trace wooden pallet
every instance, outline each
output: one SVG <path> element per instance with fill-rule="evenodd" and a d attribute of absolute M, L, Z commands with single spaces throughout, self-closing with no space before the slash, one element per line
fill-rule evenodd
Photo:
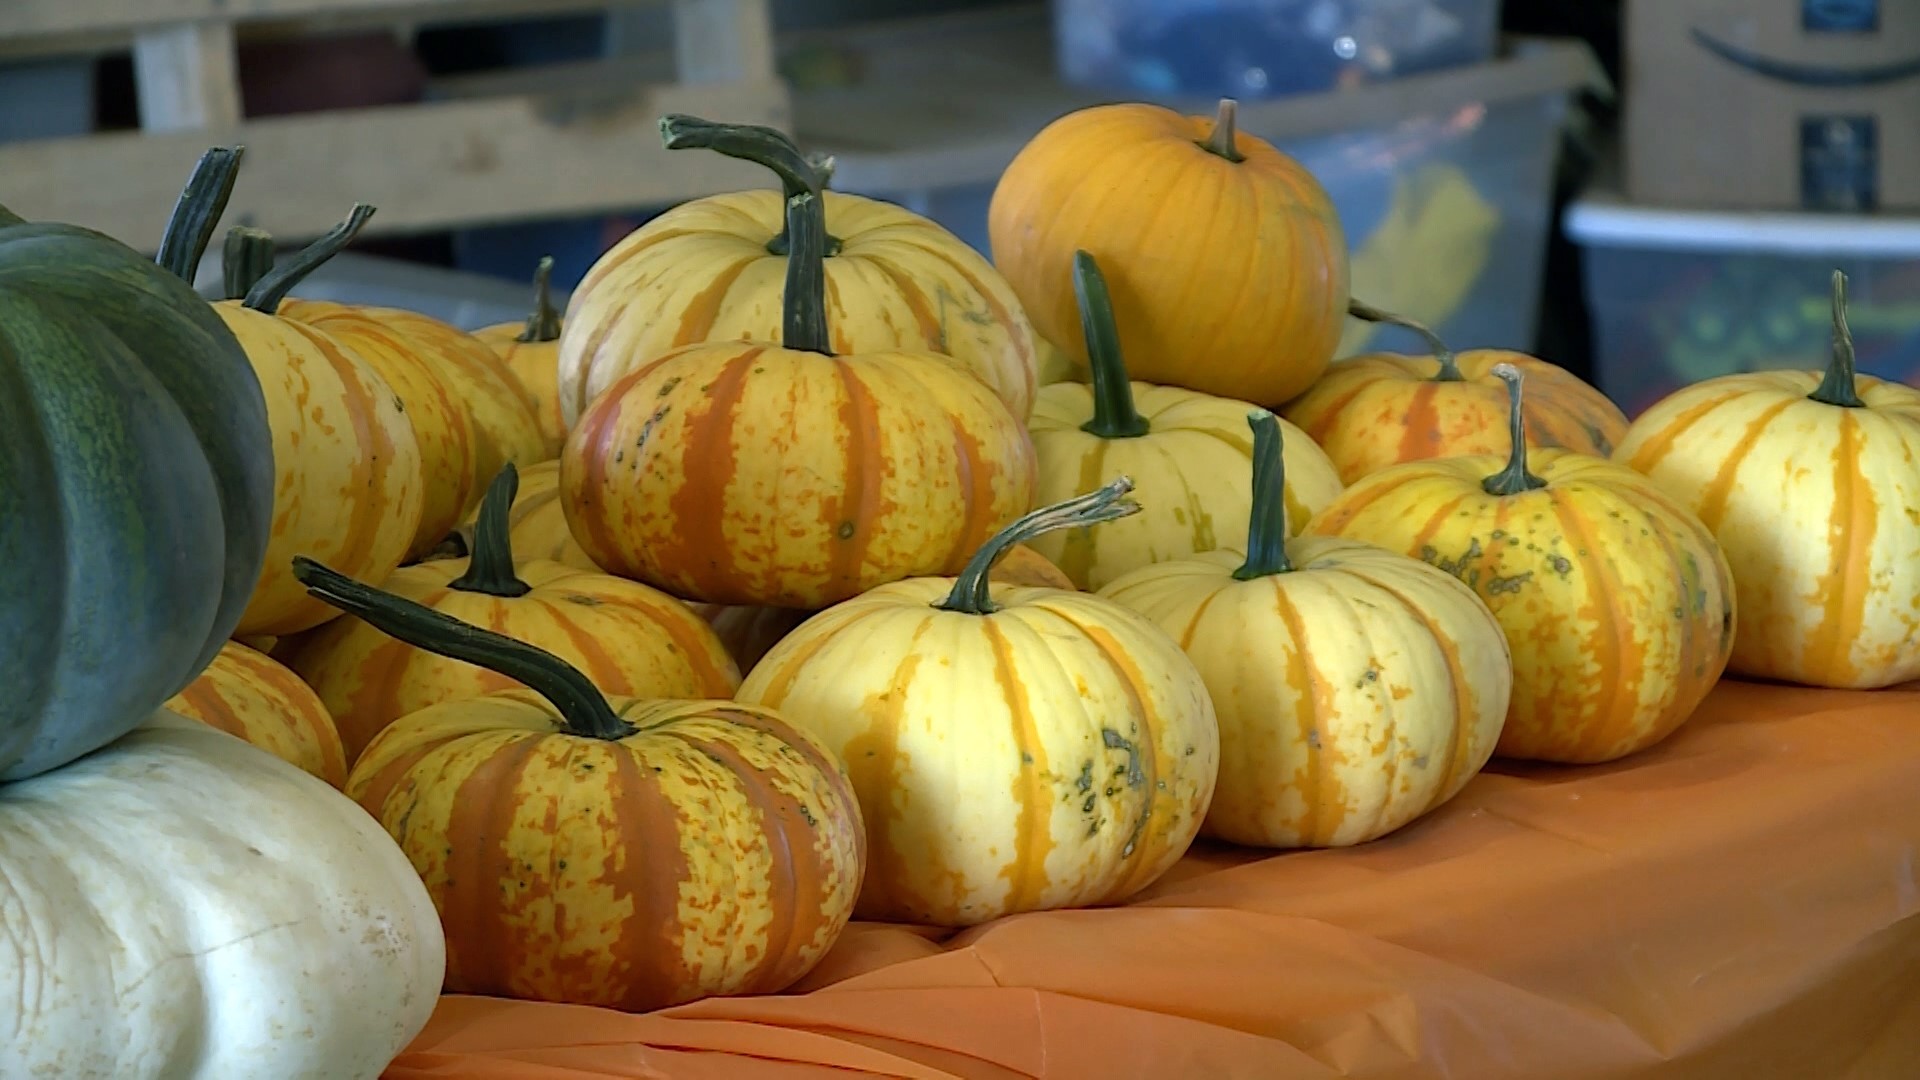
<path fill-rule="evenodd" d="M 180 183 L 206 146 L 242 144 L 248 155 L 229 213 L 289 240 L 317 236 L 362 200 L 379 208 L 366 233 L 400 233 L 609 211 L 677 201 L 733 187 L 765 185 L 763 171 L 720 155 L 665 151 L 660 145 L 656 121 L 664 113 L 683 112 L 784 127 L 789 124 L 789 96 L 776 71 L 768 0 L 652 0 L 673 7 L 672 78 L 592 92 L 521 93 L 251 119 L 242 116 L 235 60 L 236 34 L 259 26 L 299 32 L 321 27 L 384 25 L 403 27 L 644 6 L 639 2 L 568 0 L 0 0 L 0 54 L 17 57 L 122 48 L 133 54 L 142 130 L 0 144 L 0 201 L 25 217 L 83 223 L 151 251 Z"/>

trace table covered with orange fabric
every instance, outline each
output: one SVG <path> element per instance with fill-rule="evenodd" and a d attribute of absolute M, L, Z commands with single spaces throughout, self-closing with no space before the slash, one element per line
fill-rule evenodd
<path fill-rule="evenodd" d="M 386 1080 L 582 1080 L 603 1077 L 701 1080 L 873 1075 L 921 1078 L 1423 1078 L 1573 1080 L 1641 1078 L 1920 1078 L 1920 686 L 1865 694 L 1727 682 L 1667 744 L 1600 768 L 1494 765 L 1441 811 L 1386 839 L 1354 849 L 1276 854 L 1201 844 L 1167 877 L 1124 907 L 1027 914 L 958 933 L 855 923 L 816 971 L 786 996 L 709 1000 L 648 1015 L 450 996 Z"/>

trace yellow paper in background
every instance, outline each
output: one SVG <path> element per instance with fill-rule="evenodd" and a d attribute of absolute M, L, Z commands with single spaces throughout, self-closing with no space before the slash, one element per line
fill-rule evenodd
<path fill-rule="evenodd" d="M 1396 178 L 1387 211 L 1380 224 L 1351 255 L 1351 293 L 1375 306 L 1436 327 L 1458 312 L 1490 261 L 1493 239 L 1500 224 L 1499 211 L 1472 186 L 1463 168 L 1447 163 L 1428 163 Z M 1350 319 L 1336 355 L 1348 356 L 1360 351 L 1379 329 L 1376 325 Z"/>

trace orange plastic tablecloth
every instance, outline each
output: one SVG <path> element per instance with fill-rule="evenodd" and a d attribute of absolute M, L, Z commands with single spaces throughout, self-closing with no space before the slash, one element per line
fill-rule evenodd
<path fill-rule="evenodd" d="M 580 1080 L 603 1077 L 743 1080 L 868 1075 L 922 1078 L 1425 1078 L 1561 1080 L 1642 1077 L 1820 1080 L 1920 1078 L 1920 686 L 1864 694 L 1725 683 L 1668 743 L 1624 762 L 1580 769 L 1495 765 L 1441 811 L 1391 837 L 1360 848 L 1276 855 L 1201 845 L 1159 884 L 1123 908 L 1027 914 L 957 934 L 857 923 L 804 984 L 785 997 L 709 1000 L 648 1015 L 448 996 L 423 1034 L 386 1074 L 388 1080 Z"/>

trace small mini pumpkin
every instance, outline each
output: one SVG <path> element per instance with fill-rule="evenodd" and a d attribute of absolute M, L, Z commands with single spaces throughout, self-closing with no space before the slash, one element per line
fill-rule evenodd
<path fill-rule="evenodd" d="M 523 394 L 531 403 L 544 440 L 542 458 L 557 458 L 567 432 L 558 394 L 559 341 L 563 325 L 560 311 L 553 304 L 551 292 L 552 257 L 540 258 L 534 276 L 534 299 L 531 311 L 524 322 L 496 324 L 473 331 L 473 336 L 495 350 L 515 378 Z"/>
<path fill-rule="evenodd" d="M 508 516 L 509 537 L 516 561 L 552 561 L 592 573 L 603 573 L 574 540 L 560 502 L 560 462 L 556 459 L 535 464 L 519 471 L 519 486 Z M 455 530 L 459 540 L 452 546 L 458 558 L 472 553 L 472 534 L 481 509 L 477 506 L 472 515 Z"/>
<path fill-rule="evenodd" d="M 164 706 L 168 710 L 236 736 L 267 751 L 340 789 L 348 776 L 346 758 L 338 730 L 324 703 L 295 673 L 263 653 L 238 642 L 228 642 L 199 678 Z"/>

